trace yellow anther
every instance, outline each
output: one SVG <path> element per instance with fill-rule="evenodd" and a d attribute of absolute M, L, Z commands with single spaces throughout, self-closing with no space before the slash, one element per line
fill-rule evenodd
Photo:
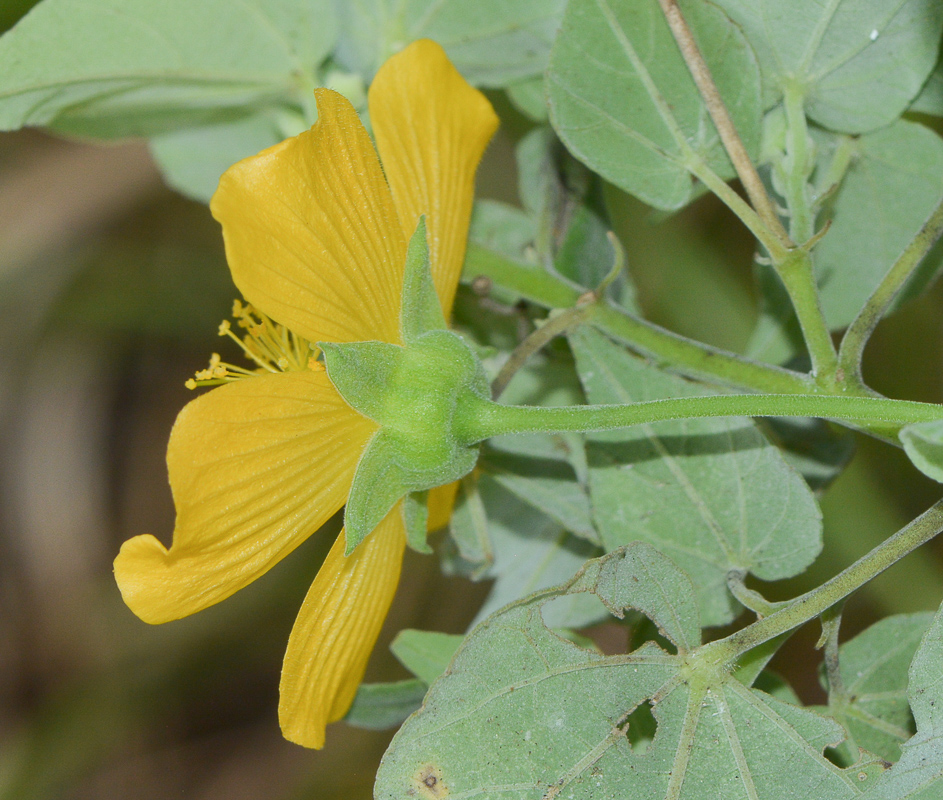
<path fill-rule="evenodd" d="M 322 372 L 326 371 L 325 365 L 315 357 L 309 358 L 307 363 L 308 369 L 318 372 L 318 371 Z"/>
<path fill-rule="evenodd" d="M 225 336 L 229 334 L 231 327 L 229 321 L 225 320 L 220 323 L 218 330 L 218 335 Z"/>
<path fill-rule="evenodd" d="M 193 378 L 189 378 L 185 383 L 186 388 L 193 390 L 197 387 L 197 382 Z"/>

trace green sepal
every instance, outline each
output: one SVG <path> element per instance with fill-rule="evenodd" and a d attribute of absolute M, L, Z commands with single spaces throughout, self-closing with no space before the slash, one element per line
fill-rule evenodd
<path fill-rule="evenodd" d="M 323 352 L 328 377 L 342 396 L 355 410 L 378 423 L 383 424 L 386 396 L 383 389 L 391 384 L 402 362 L 404 349 L 396 345 L 378 341 L 347 343 L 317 342 L 318 346 Z"/>
<path fill-rule="evenodd" d="M 365 537 L 373 531 L 402 497 L 409 491 L 405 475 L 398 462 L 399 450 L 387 431 L 381 428 L 373 437 L 364 451 L 356 469 L 344 513 L 345 537 L 345 555 L 349 556 Z"/>
<path fill-rule="evenodd" d="M 321 343 L 328 375 L 335 387 L 352 408 L 382 426 L 366 448 L 357 467 L 345 513 L 347 555 L 376 527 L 397 501 L 410 492 L 420 492 L 457 480 L 472 470 L 478 460 L 478 444 L 468 444 L 463 433 L 461 409 L 467 406 L 463 399 L 470 395 L 486 399 L 490 389 L 480 361 L 459 336 L 448 330 L 434 330 L 422 334 L 405 347 L 381 342 Z M 423 551 L 422 536 L 416 534 L 410 544 Z"/>
<path fill-rule="evenodd" d="M 425 220 L 425 215 L 419 217 L 418 225 L 408 244 L 404 274 L 401 316 L 401 334 L 404 342 L 407 346 L 428 331 L 448 328 L 432 278 Z"/>
<path fill-rule="evenodd" d="M 403 514 L 408 546 L 415 551 L 424 554 L 432 554 L 433 550 L 427 542 L 428 508 L 427 504 L 428 498 L 428 491 L 412 492 L 404 496 L 402 509 Z"/>

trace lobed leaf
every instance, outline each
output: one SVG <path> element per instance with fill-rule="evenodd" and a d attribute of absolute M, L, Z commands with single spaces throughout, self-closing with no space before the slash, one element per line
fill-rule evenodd
<path fill-rule="evenodd" d="M 849 734 L 848 745 L 854 752 L 859 746 L 891 763 L 897 761 L 901 754 L 901 744 L 911 736 L 911 713 L 907 698 L 908 668 L 920 642 L 932 620 L 932 613 L 894 615 L 881 620 L 839 647 L 839 657 L 842 691 L 830 690 L 829 714 L 843 724 Z"/>
<path fill-rule="evenodd" d="M 822 755 L 822 749 L 841 740 L 841 729 L 835 722 L 746 687 L 722 672 L 705 675 L 698 648 L 688 652 L 698 627 L 692 586 L 671 562 L 648 545 L 636 543 L 592 562 L 566 586 L 539 593 L 495 613 L 468 636 L 445 675 L 432 687 L 422 707 L 397 733 L 380 767 L 375 792 L 377 798 L 489 797 L 522 800 L 628 798 L 759 800 L 788 797 L 842 799 L 858 795 L 852 779 Z M 558 598 L 587 591 L 621 614 L 627 610 L 621 603 L 634 603 L 670 636 L 679 653 L 673 655 L 650 641 L 628 654 L 606 656 L 557 636 L 544 624 L 542 607 Z M 664 594 L 645 592 L 653 578 Z"/>

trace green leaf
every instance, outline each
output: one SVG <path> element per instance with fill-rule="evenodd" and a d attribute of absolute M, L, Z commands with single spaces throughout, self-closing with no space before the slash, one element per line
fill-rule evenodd
<path fill-rule="evenodd" d="M 150 138 L 150 149 L 168 184 L 184 195 L 207 204 L 216 190 L 221 174 L 233 164 L 281 141 L 285 137 L 274 112 L 266 110 L 238 120 L 169 132 Z"/>
<path fill-rule="evenodd" d="M 943 483 L 943 421 L 931 421 L 908 425 L 900 431 L 899 437 L 910 460 L 921 472 L 936 481 Z"/>
<path fill-rule="evenodd" d="M 444 673 L 455 652 L 464 640 L 465 636 L 410 629 L 404 629 L 398 634 L 390 645 L 390 649 L 402 665 L 428 686 Z"/>
<path fill-rule="evenodd" d="M 906 110 L 936 64 L 943 24 L 943 6 L 933 0 L 724 0 L 716 0 L 744 30 L 759 58 L 764 78 L 764 93 L 767 107 L 774 105 L 783 97 L 783 87 L 790 82 L 799 86 L 805 95 L 807 116 L 820 124 L 837 131 L 860 134 L 890 124 Z"/>
<path fill-rule="evenodd" d="M 928 79 L 908 110 L 912 112 L 921 113 L 936 116 L 943 116 L 943 60 L 941 60 Z"/>
<path fill-rule="evenodd" d="M 508 97 L 516 108 L 536 122 L 546 122 L 549 114 L 545 92 L 545 84 L 542 76 L 528 78 L 508 85 L 506 89 Z"/>
<path fill-rule="evenodd" d="M 570 151 L 597 173 L 649 204 L 665 210 L 679 209 L 692 199 L 696 190 L 688 171 L 695 159 L 701 159 L 724 178 L 735 174 L 656 0 L 616 3 L 609 0 L 572 0 L 565 12 L 562 29 L 552 52 L 547 77 L 552 124 Z M 681 5 L 740 134 L 749 152 L 757 151 L 761 127 L 760 78 L 754 55 L 739 29 L 715 4 L 684 1 Z"/>
<path fill-rule="evenodd" d="M 402 681 L 387 683 L 363 684 L 359 686 L 352 705 L 344 719 L 349 724 L 356 727 L 372 730 L 385 730 L 398 727 L 411 714 L 419 708 L 427 690 L 427 685 L 419 679 L 410 679 Z"/>
<path fill-rule="evenodd" d="M 588 559 L 599 554 L 599 549 L 583 539 L 568 532 L 557 522 L 507 491 L 490 476 L 482 475 L 478 483 L 479 495 L 487 514 L 488 541 L 493 555 L 493 565 L 481 576 L 496 579 L 491 591 L 472 625 L 508 603 L 534 592 L 570 579 Z M 548 607 L 545 612 L 547 624 L 555 628 L 581 628 L 605 618 L 606 612 L 594 597 L 580 594 L 566 597 Z"/>
<path fill-rule="evenodd" d="M 404 344 L 409 345 L 425 333 L 431 330 L 448 328 L 432 278 L 425 220 L 424 214 L 419 220 L 418 224 L 408 244 L 403 282 L 401 317 L 401 328 Z"/>
<path fill-rule="evenodd" d="M 730 622 L 739 607 L 726 588 L 726 574 L 733 569 L 752 573 L 763 580 L 777 580 L 801 573 L 815 559 L 822 546 L 821 514 L 809 488 L 749 419 L 708 419 L 669 422 L 589 435 L 587 445 L 590 491 L 597 527 L 608 550 L 637 539 L 652 543 L 688 572 L 697 590 L 702 623 L 709 626 Z M 656 369 L 589 328 L 571 333 L 570 340 L 588 399 L 593 403 L 625 403 L 706 394 L 711 391 Z"/>
<path fill-rule="evenodd" d="M 901 759 L 885 773 L 862 800 L 938 800 L 943 794 L 943 673 L 940 666 L 943 662 L 943 608 L 935 616 L 918 649 L 909 670 L 908 696 L 918 732 L 903 745 Z"/>
<path fill-rule="evenodd" d="M 68 133 L 107 137 L 154 134 L 200 124 L 230 120 L 249 115 L 263 107 L 312 105 L 315 69 L 332 48 L 336 34 L 336 20 L 331 0 L 249 0 L 236 4 L 222 0 L 161 0 L 112 0 L 107 3 L 78 3 L 73 0 L 44 0 L 0 40 L 0 130 L 43 125 Z"/>
<path fill-rule="evenodd" d="M 499 611 L 471 632 L 445 675 L 432 687 L 422 707 L 397 733 L 381 764 L 374 793 L 379 800 L 408 797 L 500 797 L 518 800 L 628 798 L 771 800 L 782 798 L 852 798 L 858 794 L 851 778 L 824 757 L 822 748 L 838 743 L 843 733 L 835 722 L 742 685 L 711 662 L 709 647 L 696 647 L 698 628 L 691 585 L 670 561 L 646 544 L 637 543 L 590 563 L 567 586 L 542 592 Z M 543 618 L 547 605 L 571 594 L 588 592 L 622 615 L 628 602 L 649 614 L 672 639 L 674 654 L 649 641 L 630 653 L 606 656 L 576 645 L 550 631 Z"/>
<path fill-rule="evenodd" d="M 518 260 L 525 260 L 528 249 L 532 249 L 536 234 L 536 221 L 529 214 L 514 206 L 498 201 L 486 199 L 475 200 L 470 226 L 469 237 L 471 241 L 496 252 Z"/>
<path fill-rule="evenodd" d="M 471 4 L 463 0 L 360 0 L 337 3 L 344 27 L 337 53 L 339 60 L 349 68 L 370 77 L 384 60 L 410 42 L 420 38 L 430 38 L 442 45 L 457 68 L 471 84 L 496 88 L 540 74 L 546 65 L 549 51 L 558 27 L 565 0 L 479 0 Z"/>
<path fill-rule="evenodd" d="M 907 698 L 908 668 L 920 643 L 932 620 L 932 613 L 888 616 L 839 647 L 839 663 L 843 686 L 840 692 L 830 691 L 829 714 L 844 725 L 850 736 L 847 746 L 854 752 L 860 747 L 890 762 L 896 762 L 901 756 L 901 744 L 910 737 L 912 720 Z"/>
<path fill-rule="evenodd" d="M 857 144 L 857 157 L 850 168 L 835 201 L 832 226 L 814 251 L 815 266 L 824 310 L 829 326 L 834 329 L 848 325 L 890 267 L 917 233 L 943 197 L 943 139 L 921 124 L 899 121 L 888 127 L 861 137 Z M 924 288 L 939 268 L 940 257 L 930 257 L 905 289 L 905 298 Z"/>
<path fill-rule="evenodd" d="M 477 479 L 474 474 L 463 477 L 449 524 L 449 534 L 457 549 L 458 555 L 466 564 L 452 563 L 453 567 L 477 580 L 491 567 L 494 561 L 494 556 L 491 544 L 486 510 L 480 496 Z"/>

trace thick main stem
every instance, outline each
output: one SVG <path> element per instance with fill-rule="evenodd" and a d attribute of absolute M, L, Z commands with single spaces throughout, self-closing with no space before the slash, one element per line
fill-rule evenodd
<path fill-rule="evenodd" d="M 904 425 L 916 422 L 943 419 L 943 406 L 919 402 L 872 398 L 812 395 L 726 395 L 679 398 L 619 405 L 598 405 L 555 407 L 506 406 L 468 393 L 461 398 L 457 418 L 461 420 L 461 429 L 456 432 L 464 444 L 472 444 L 497 435 L 520 433 L 579 432 L 615 429 L 668 420 L 705 417 L 748 416 L 796 416 L 834 419 L 849 422 L 878 422 L 888 425 Z"/>

